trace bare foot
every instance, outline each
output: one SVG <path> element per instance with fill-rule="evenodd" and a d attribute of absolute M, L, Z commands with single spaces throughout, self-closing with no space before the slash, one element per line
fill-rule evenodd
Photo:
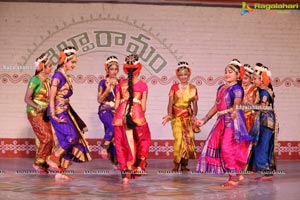
<path fill-rule="evenodd" d="M 221 187 L 228 188 L 230 188 L 238 185 L 238 182 L 234 181 L 227 181 L 227 182 L 221 185 Z"/>
<path fill-rule="evenodd" d="M 49 167 L 51 170 L 60 172 L 61 170 L 62 169 L 58 167 L 56 163 L 51 160 L 47 160 L 47 165 L 48 163 Z"/>
<path fill-rule="evenodd" d="M 108 158 L 108 154 L 106 149 L 102 148 L 100 152 L 101 157 L 105 159 L 107 159 Z"/>
<path fill-rule="evenodd" d="M 55 179 L 68 180 L 74 180 L 69 176 L 65 175 L 65 174 L 58 173 L 55 175 Z"/>
<path fill-rule="evenodd" d="M 48 170 L 42 167 L 35 164 L 32 165 L 32 166 L 34 170 L 40 174 L 48 174 L 49 173 Z"/>
<path fill-rule="evenodd" d="M 124 185 L 128 185 L 129 183 L 129 179 L 127 178 L 123 178 L 122 181 L 123 186 Z"/>

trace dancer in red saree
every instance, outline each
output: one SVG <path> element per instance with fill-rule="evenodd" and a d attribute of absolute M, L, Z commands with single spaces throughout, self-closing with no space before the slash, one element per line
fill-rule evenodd
<path fill-rule="evenodd" d="M 148 157 L 149 148 L 151 143 L 151 134 L 145 116 L 147 96 L 148 94 L 148 86 L 142 81 L 138 79 L 142 66 L 137 55 L 128 55 L 125 60 L 126 63 L 123 67 L 124 73 L 128 75 L 127 79 L 120 80 L 120 81 L 116 89 L 116 103 L 115 101 L 116 112 L 113 120 L 113 124 L 115 127 L 115 142 L 117 154 L 117 158 L 121 172 L 123 184 L 128 184 L 128 178 L 134 178 L 137 173 L 144 173 L 146 166 L 146 160 Z"/>

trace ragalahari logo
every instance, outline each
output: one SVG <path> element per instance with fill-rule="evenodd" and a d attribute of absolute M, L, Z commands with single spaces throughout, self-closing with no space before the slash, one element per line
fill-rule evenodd
<path fill-rule="evenodd" d="M 248 6 L 246 2 L 242 2 L 242 6 L 240 14 L 242 15 L 242 16 L 246 14 L 254 11 L 254 9 L 266 10 L 268 11 L 273 10 L 277 10 L 277 12 L 281 14 L 288 13 L 292 10 L 296 11 L 299 10 L 300 6 L 300 4 L 298 3 L 291 4 L 281 3 L 264 4 L 262 3 L 254 3 L 252 7 Z M 285 12 L 286 11 L 288 12 Z"/>
<path fill-rule="evenodd" d="M 254 9 L 249 6 L 248 6 L 246 2 L 242 2 L 242 8 L 240 9 L 242 9 L 240 13 L 241 15 L 242 16 L 246 14 L 254 11 Z"/>

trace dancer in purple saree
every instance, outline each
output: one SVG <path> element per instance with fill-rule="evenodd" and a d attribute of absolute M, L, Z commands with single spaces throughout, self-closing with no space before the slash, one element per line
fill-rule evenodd
<path fill-rule="evenodd" d="M 114 127 L 112 123 L 115 111 L 116 87 L 118 83 L 117 75 L 119 71 L 119 67 L 118 58 L 115 56 L 109 56 L 105 62 L 104 66 L 106 73 L 106 77 L 99 82 L 98 87 L 98 91 L 97 100 L 99 104 L 98 114 L 101 121 L 103 123 L 105 132 L 103 140 L 101 144 L 101 154 L 102 158 L 108 158 L 111 162 L 115 170 L 118 168 L 116 153 L 116 149 L 114 139 Z"/>
<path fill-rule="evenodd" d="M 197 172 L 204 173 L 210 173 L 221 174 L 228 173 L 229 175 L 229 181 L 221 186 L 224 187 L 229 187 L 237 185 L 240 180 L 238 174 L 242 171 L 246 164 L 247 160 L 248 141 L 250 138 L 247 131 L 244 118 L 243 111 L 237 109 L 241 103 L 244 94 L 243 89 L 237 82 L 239 75 L 239 66 L 233 63 L 228 65 L 225 69 L 225 74 L 224 76 L 226 83 L 222 85 L 218 88 L 215 103 L 208 113 L 203 119 L 198 121 L 198 125 L 203 125 L 217 112 L 218 118 L 207 139 L 202 152 L 199 158 L 199 161 L 197 167 Z"/>
<path fill-rule="evenodd" d="M 87 128 L 85 124 L 71 107 L 69 98 L 73 93 L 71 78 L 65 73 L 68 71 L 73 69 L 77 63 L 77 57 L 75 47 L 68 47 L 60 53 L 60 60 L 57 69 L 52 78 L 50 93 L 49 110 L 51 123 L 52 123 L 58 142 L 56 149 L 52 154 L 50 158 L 47 162 L 51 168 L 58 171 L 62 171 L 66 170 L 72 161 L 77 162 L 86 162 L 91 160 L 91 157 L 89 153 L 89 146 L 83 135 L 87 130 Z M 56 174 L 56 178 L 71 179 L 71 178 L 62 173 Z"/>

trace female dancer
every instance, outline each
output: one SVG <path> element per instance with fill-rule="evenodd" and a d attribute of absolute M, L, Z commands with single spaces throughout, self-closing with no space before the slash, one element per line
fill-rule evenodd
<path fill-rule="evenodd" d="M 194 140 L 193 122 L 198 110 L 197 102 L 198 100 L 197 88 L 193 85 L 188 82 L 191 75 L 191 70 L 187 62 L 179 62 L 176 71 L 176 75 L 180 82 L 179 84 L 177 83 L 173 84 L 169 93 L 168 114 L 163 119 L 162 125 L 165 125 L 168 121 L 172 120 L 172 128 L 174 140 L 174 167 L 171 171 L 177 172 L 181 164 L 181 171 L 190 171 L 187 167 L 188 163 L 188 159 L 195 159 L 196 157 L 195 147 Z M 197 132 L 200 132 L 200 129 L 198 128 Z"/>
<path fill-rule="evenodd" d="M 241 72 L 242 86 L 244 90 L 244 97 L 242 103 L 242 111 L 243 109 L 246 125 L 248 131 L 249 133 L 253 125 L 255 117 L 255 112 L 253 109 L 253 105 L 255 104 L 257 93 L 257 88 L 253 83 L 253 77 L 254 69 L 248 64 L 244 64 L 241 68 Z M 249 144 L 248 151 L 248 159 L 251 157 L 252 145 L 251 141 Z M 244 171 L 252 173 L 250 168 L 248 165 L 248 161 L 245 167 Z M 240 174 L 240 179 L 244 179 L 245 178 L 241 175 Z"/>
<path fill-rule="evenodd" d="M 128 178 L 135 178 L 135 173 L 143 173 L 146 167 L 146 160 L 148 157 L 149 149 L 151 142 L 151 134 L 145 117 L 146 105 L 148 90 L 147 84 L 138 79 L 142 66 L 137 55 L 130 55 L 125 58 L 125 63 L 123 66 L 124 73 L 128 75 L 127 79 L 121 80 L 116 89 L 116 112 L 113 120 L 113 124 L 115 127 L 115 141 L 117 153 L 117 158 L 121 172 L 122 180 L 122 184 L 128 184 Z"/>
<path fill-rule="evenodd" d="M 110 56 L 105 63 L 106 78 L 100 81 L 98 87 L 98 97 L 97 99 L 99 104 L 99 109 L 98 114 L 100 119 L 104 126 L 105 132 L 104 138 L 100 148 L 102 148 L 101 153 L 102 157 L 104 158 L 108 157 L 116 169 L 117 165 L 116 151 L 114 141 L 114 127 L 112 124 L 113 117 L 115 112 L 115 108 L 116 86 L 118 82 L 117 77 L 116 77 L 119 71 L 119 66 L 117 57 L 113 56 Z"/>
<path fill-rule="evenodd" d="M 48 101 L 50 85 L 50 80 L 48 76 L 51 72 L 53 67 L 51 61 L 47 57 L 44 53 L 39 57 L 35 61 L 36 70 L 35 75 L 30 80 L 27 89 L 24 100 L 27 104 L 27 116 L 30 123 L 36 136 L 36 141 L 37 149 L 36 153 L 35 160 L 33 167 L 37 172 L 42 173 L 48 173 L 48 167 L 46 161 L 51 152 L 54 145 L 53 135 L 50 121 L 45 116 L 45 112 L 48 105 Z"/>
<path fill-rule="evenodd" d="M 257 88 L 253 83 L 253 75 L 254 69 L 248 64 L 244 64 L 241 68 L 242 88 L 243 86 L 244 92 L 244 97 L 242 102 L 245 119 L 246 125 L 248 132 L 250 131 L 253 125 L 255 117 L 255 115 L 254 111 L 251 106 L 253 106 L 255 102 L 256 98 Z"/>
<path fill-rule="evenodd" d="M 245 166 L 248 154 L 248 148 L 247 141 L 250 139 L 246 128 L 244 116 L 242 110 L 237 109 L 241 104 L 244 94 L 243 90 L 238 82 L 240 75 L 240 66 L 233 64 L 229 64 L 225 69 L 225 73 L 224 78 L 227 83 L 222 85 L 217 89 L 216 101 L 208 113 L 203 119 L 198 121 L 198 125 L 203 125 L 213 116 L 217 113 L 218 117 L 216 122 L 209 135 L 199 159 L 197 167 L 198 172 L 204 172 L 220 174 L 227 173 L 229 174 L 229 180 L 221 187 L 229 187 L 237 185 L 239 180 L 239 174 Z"/>
<path fill-rule="evenodd" d="M 252 150 L 252 154 L 249 160 L 249 166 L 250 170 L 262 172 L 262 176 L 256 180 L 273 180 L 273 174 L 276 169 L 276 162 L 275 155 L 278 133 L 278 123 L 276 115 L 274 111 L 274 96 L 273 89 L 272 85 L 270 81 L 271 73 L 267 67 L 260 63 L 257 63 L 255 69 L 254 82 L 258 89 L 259 96 L 258 97 L 258 101 L 256 105 L 257 109 L 257 113 L 253 127 L 250 132 L 252 139 L 253 148 Z"/>
<path fill-rule="evenodd" d="M 50 115 L 50 119 L 56 134 L 59 143 L 48 161 L 49 166 L 54 169 L 62 172 L 68 168 L 72 161 L 77 162 L 84 162 L 92 160 L 89 153 L 89 146 L 83 135 L 87 130 L 85 123 L 80 118 L 72 108 L 69 102 L 69 97 L 73 94 L 73 90 L 70 76 L 67 75 L 67 71 L 72 71 L 75 67 L 77 63 L 77 57 L 75 47 L 68 47 L 60 52 L 60 59 L 56 70 L 52 78 L 50 93 L 49 111 Z M 57 173 L 55 178 L 72 179 L 64 174 Z"/>

